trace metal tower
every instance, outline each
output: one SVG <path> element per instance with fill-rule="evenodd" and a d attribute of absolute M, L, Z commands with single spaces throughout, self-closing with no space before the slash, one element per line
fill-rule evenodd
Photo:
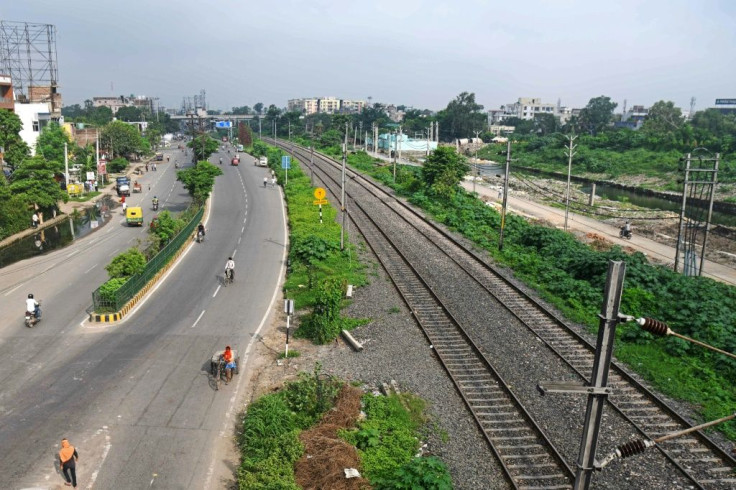
<path fill-rule="evenodd" d="M 11 77 L 15 95 L 20 102 L 49 102 L 52 114 L 61 111 L 61 97 L 58 91 L 58 71 L 56 45 L 56 26 L 49 24 L 35 24 L 23 22 L 0 21 L 0 72 Z"/>

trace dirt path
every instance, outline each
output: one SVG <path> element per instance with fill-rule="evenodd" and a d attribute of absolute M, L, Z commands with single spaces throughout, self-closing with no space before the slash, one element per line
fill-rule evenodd
<path fill-rule="evenodd" d="M 671 267 L 674 263 L 678 218 L 673 213 L 663 212 L 659 219 L 636 220 L 636 213 L 632 213 L 633 237 L 630 241 L 619 238 L 619 227 L 623 224 L 620 219 L 610 223 L 571 212 L 568 212 L 568 229 L 581 239 L 587 241 L 606 241 L 634 251 L 640 251 L 649 257 L 651 261 Z M 736 250 L 732 250 L 736 245 L 733 239 L 710 235 L 708 244 L 709 252 L 704 267 L 704 275 L 731 285 L 736 285 L 736 260 Z M 526 192 L 511 190 L 508 200 L 508 207 L 510 212 L 545 222 L 560 229 L 564 228 L 565 218 L 565 210 L 544 204 L 541 199 Z M 497 205 L 500 201 L 498 185 L 476 183 L 475 190 L 484 201 Z M 472 191 L 474 183 L 466 181 L 461 184 L 467 190 Z M 615 207 L 617 202 L 607 201 L 605 205 Z M 582 199 L 583 195 L 575 197 Z M 716 263 L 713 258 L 719 258 Z"/>

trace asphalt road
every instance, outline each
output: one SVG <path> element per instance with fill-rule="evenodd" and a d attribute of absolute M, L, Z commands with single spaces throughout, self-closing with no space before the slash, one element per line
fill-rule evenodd
<path fill-rule="evenodd" d="M 0 460 L 1 488 L 63 488 L 56 457 L 61 437 L 67 437 L 80 453 L 78 468 L 79 488 L 147 488 L 186 489 L 219 488 L 219 478 L 232 472 L 223 456 L 223 443 L 232 440 L 232 426 L 244 385 L 248 348 L 269 319 L 285 268 L 286 228 L 280 188 L 262 188 L 264 169 L 255 167 L 250 156 L 242 155 L 240 167 L 223 164 L 224 176 L 217 179 L 210 210 L 205 243 L 192 245 L 161 283 L 122 322 L 112 325 L 85 322 L 93 290 L 107 278 L 104 268 L 113 256 L 144 237 L 145 230 L 126 227 L 120 209 L 108 225 L 62 250 L 0 269 L 0 439 L 5 454 Z M 170 150 L 171 160 L 138 179 L 145 190 L 130 197 L 129 204 L 144 203 L 144 217 L 150 220 L 150 200 L 156 193 L 164 209 L 183 209 L 188 203 L 187 193 L 175 179 L 174 162 L 185 160 L 179 150 Z M 241 374 L 217 392 L 208 374 L 210 355 L 228 343 L 241 352 Z M 23 326 L 24 299 L 29 291 L 42 300 L 44 320 L 31 330 Z M 236 263 L 235 283 L 224 288 L 221 282 L 225 261 L 232 254 Z M 217 164 L 218 153 L 209 159 Z"/>

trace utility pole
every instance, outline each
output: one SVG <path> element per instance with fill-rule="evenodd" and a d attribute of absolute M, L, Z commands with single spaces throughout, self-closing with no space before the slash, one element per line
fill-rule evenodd
<path fill-rule="evenodd" d="M 345 187 L 346 179 L 345 181 L 346 165 L 347 154 L 348 128 L 348 124 L 346 121 L 345 126 L 345 131 L 343 147 L 342 169 L 341 176 L 341 202 L 342 222 L 340 240 L 340 244 L 341 250 L 344 250 L 344 232 L 346 224 L 345 199 Z"/>
<path fill-rule="evenodd" d="M 359 134 L 363 134 L 363 128 L 362 130 L 363 122 L 361 121 L 359 121 Z M 362 146 L 364 151 L 366 150 L 365 145 L 365 139 L 363 139 L 363 143 Z"/>
<path fill-rule="evenodd" d="M 401 157 L 401 142 L 403 135 L 402 127 L 400 124 L 399 128 L 398 145 L 398 160 L 400 163 Z"/>
<path fill-rule="evenodd" d="M 619 321 L 619 310 L 626 268 L 625 261 L 610 261 L 608 271 L 603 303 L 601 309 L 598 333 L 596 353 L 590 382 L 587 386 L 589 392 L 586 413 L 577 464 L 576 477 L 573 489 L 578 490 L 585 490 L 589 488 L 594 468 L 598 438 L 605 402 L 608 396 L 607 385 L 614 344 L 616 327 Z"/>
<path fill-rule="evenodd" d="M 477 153 L 478 155 L 478 148 L 477 141 L 474 142 L 475 150 L 475 157 L 474 168 L 475 172 L 473 176 L 473 193 L 477 192 L 476 191 L 476 180 L 479 173 L 478 158 Z M 476 135 L 476 140 L 477 140 L 481 131 L 473 131 Z"/>
<path fill-rule="evenodd" d="M 397 151 L 395 150 L 390 150 L 389 152 L 389 156 L 391 156 L 391 151 L 393 151 L 393 181 L 396 182 L 396 173 L 397 161 L 396 163 Z M 397 132 L 393 131 L 391 134 L 395 137 L 397 136 Z M 389 149 L 390 147 L 390 140 L 389 142 Z"/>
<path fill-rule="evenodd" d="M 511 155 L 511 141 L 509 138 L 507 141 L 507 154 L 505 170 L 504 185 L 502 204 L 501 219 L 501 224 L 499 236 L 499 250 L 503 250 L 503 239 L 504 235 L 505 221 L 507 205 L 508 193 L 509 179 Z"/>
<path fill-rule="evenodd" d="M 573 144 L 574 140 L 578 137 L 573 134 L 567 137 L 569 141 L 569 145 L 567 151 L 565 152 L 568 157 L 567 189 L 566 192 L 565 215 L 564 226 L 564 230 L 567 231 L 568 229 L 568 217 L 569 209 L 570 193 L 571 173 L 571 169 L 572 159 L 575 154 L 574 150 L 578 146 Z"/>
<path fill-rule="evenodd" d="M 259 139 L 262 139 L 261 125 L 261 121 L 260 114 L 258 116 L 259 135 Z"/>
<path fill-rule="evenodd" d="M 64 146 L 64 152 L 65 174 L 65 183 L 67 187 L 68 192 L 69 178 L 68 155 L 68 151 L 67 144 L 65 141 Z"/>

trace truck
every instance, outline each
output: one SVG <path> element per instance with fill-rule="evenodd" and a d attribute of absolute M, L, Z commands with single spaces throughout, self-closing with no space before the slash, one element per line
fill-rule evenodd
<path fill-rule="evenodd" d="M 121 177 L 117 177 L 116 182 L 116 188 L 118 196 L 130 196 L 130 180 L 126 175 Z"/>
<path fill-rule="evenodd" d="M 267 167 L 268 165 L 268 158 L 265 156 L 261 156 L 257 161 L 257 165 L 263 167 Z"/>

